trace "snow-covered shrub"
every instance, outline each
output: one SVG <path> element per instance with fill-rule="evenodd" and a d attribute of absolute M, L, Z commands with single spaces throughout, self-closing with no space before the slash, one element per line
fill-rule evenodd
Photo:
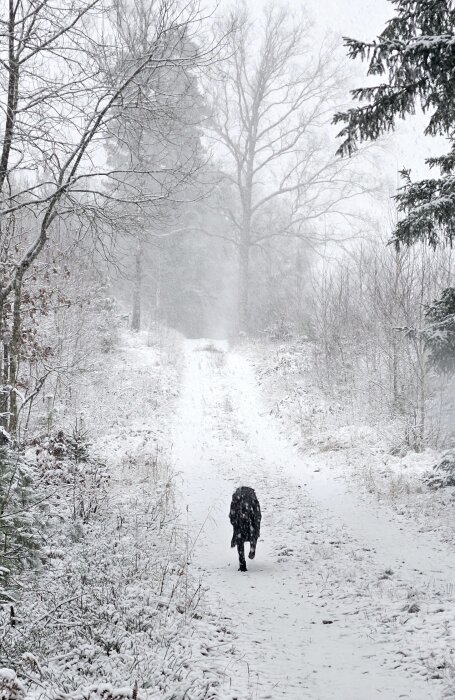
<path fill-rule="evenodd" d="M 295 334 L 294 324 L 283 316 L 273 320 L 263 331 L 269 340 L 281 342 L 292 339 Z"/>
<path fill-rule="evenodd" d="M 139 697 L 137 683 L 136 683 L 130 687 L 114 687 L 109 683 L 103 683 L 99 684 L 96 684 L 70 694 L 59 693 L 58 700 L 135 700 Z"/>
<path fill-rule="evenodd" d="M 424 479 L 430 488 L 436 489 L 451 486 L 455 486 L 455 451 L 450 451 L 445 454 L 440 462 L 437 463 L 433 468 L 433 470 L 425 475 Z"/>
<path fill-rule="evenodd" d="M 163 521 L 159 484 L 150 475 L 145 465 L 141 463 L 134 468 L 135 480 L 141 486 L 108 493 L 105 508 L 98 510 L 87 527 L 81 524 L 83 535 L 79 541 L 67 542 L 60 558 L 52 558 L 41 574 L 38 587 L 35 580 L 24 581 L 24 593 L 18 607 L 18 624 L 14 627 L 8 624 L 8 608 L 0 613 L 0 642 L 2 658 L 26 681 L 27 687 L 43 686 L 61 700 L 132 698 L 133 683 L 136 678 L 141 689 L 137 698 L 216 698 L 213 689 L 218 679 L 216 670 L 208 678 L 200 672 L 200 664 L 205 662 L 207 637 L 214 633 L 203 620 L 198 635 L 193 631 L 201 618 L 198 611 L 202 590 L 200 581 L 188 571 L 186 546 L 179 529 L 175 511 L 168 509 L 168 517 Z M 128 694 L 97 692 L 101 682 L 113 688 L 128 687 Z"/>
<path fill-rule="evenodd" d="M 60 429 L 56 434 L 42 438 L 36 438 L 33 442 L 33 457 L 40 471 L 43 482 L 48 486 L 58 487 L 71 486 L 71 498 L 66 498 L 66 508 L 68 509 L 71 501 L 71 514 L 74 520 L 81 519 L 83 523 L 88 523 L 92 515 L 97 511 L 100 501 L 104 498 L 106 486 L 109 480 L 109 475 L 105 464 L 93 451 L 87 433 L 77 424 L 71 434 L 66 434 Z"/>
<path fill-rule="evenodd" d="M 0 700 L 23 700 L 26 694 L 24 685 L 19 680 L 14 670 L 7 668 L 0 668 Z"/>
<path fill-rule="evenodd" d="M 105 354 L 111 353 L 114 349 L 118 341 L 118 337 L 121 320 L 120 311 L 117 303 L 115 299 L 111 297 L 105 297 L 98 300 L 96 307 L 96 329 L 98 337 L 100 351 Z"/>
<path fill-rule="evenodd" d="M 76 424 L 71 435 L 67 436 L 65 440 L 67 447 L 67 451 L 68 457 L 78 464 L 81 462 L 87 463 L 91 459 L 90 452 L 91 443 L 89 441 L 88 434 L 76 421 Z"/>
<path fill-rule="evenodd" d="M 450 374 L 455 372 L 455 287 L 444 289 L 440 298 L 435 300 L 430 304 L 425 306 L 425 316 L 430 325 L 422 331 L 429 354 L 429 362 L 438 372 Z"/>
<path fill-rule="evenodd" d="M 0 570 L 7 581 L 9 573 L 22 569 L 35 563 L 43 538 L 43 525 L 40 516 L 43 510 L 43 494 L 36 488 L 33 468 L 23 458 L 20 454 L 8 447 L 0 447 L 0 539 L 1 543 L 0 556 Z"/>

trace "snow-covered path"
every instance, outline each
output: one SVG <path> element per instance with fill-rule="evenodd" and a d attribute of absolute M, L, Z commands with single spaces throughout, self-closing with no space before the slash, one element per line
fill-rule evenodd
<path fill-rule="evenodd" d="M 186 341 L 186 365 L 180 404 L 175 420 L 173 452 L 177 470 L 181 473 L 181 499 L 187 515 L 193 572 L 199 570 L 212 608 L 218 608 L 220 620 L 237 633 L 232 648 L 226 647 L 225 679 L 219 698 L 342 700 L 441 698 L 446 682 L 441 658 L 447 664 L 448 641 L 455 628 L 445 604 L 452 601 L 455 559 L 449 551 L 442 551 L 431 538 L 419 542 L 377 513 L 371 513 L 346 491 L 346 487 L 298 456 L 279 434 L 260 401 L 253 371 L 244 358 L 228 351 L 225 343 L 206 341 Z M 228 516 L 231 494 L 239 484 L 255 487 L 263 510 L 262 536 L 254 562 L 247 560 L 249 573 L 239 574 L 235 550 L 229 548 L 231 532 Z"/>

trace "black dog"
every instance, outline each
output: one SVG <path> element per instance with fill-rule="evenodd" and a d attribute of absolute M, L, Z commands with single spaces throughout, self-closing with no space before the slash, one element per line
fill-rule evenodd
<path fill-rule="evenodd" d="M 255 555 L 256 545 L 258 539 L 260 535 L 261 512 L 259 502 L 253 488 L 243 486 L 239 488 L 233 493 L 230 510 L 229 517 L 234 530 L 231 542 L 231 547 L 237 546 L 239 558 L 239 571 L 247 571 L 244 549 L 244 542 L 250 542 L 250 547 L 249 558 L 253 559 Z"/>

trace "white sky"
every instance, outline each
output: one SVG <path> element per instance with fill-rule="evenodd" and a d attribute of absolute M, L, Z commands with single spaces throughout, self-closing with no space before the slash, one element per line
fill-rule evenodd
<path fill-rule="evenodd" d="M 392 5 L 385 0 L 288 0 L 289 8 L 306 8 L 317 23 L 326 30 L 330 30 L 343 35 L 350 35 L 356 38 L 369 39 L 378 34 L 382 29 L 386 21 L 392 14 Z M 269 0 L 246 0 L 248 7 L 260 10 Z M 221 0 L 221 7 L 231 5 L 230 0 Z"/>
<path fill-rule="evenodd" d="M 308 0 L 308 2 L 299 2 L 295 0 L 292 4 L 307 7 L 317 23 L 326 29 L 331 30 L 343 36 L 349 36 L 359 39 L 370 40 L 381 32 L 386 22 L 392 15 L 392 5 L 385 0 Z M 258 0 L 253 0 L 251 4 L 258 4 Z"/>

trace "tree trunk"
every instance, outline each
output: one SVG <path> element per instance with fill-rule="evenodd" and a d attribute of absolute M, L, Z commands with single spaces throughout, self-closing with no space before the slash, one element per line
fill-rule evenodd
<path fill-rule="evenodd" d="M 249 327 L 249 245 L 241 245 L 239 248 L 238 258 L 239 266 L 239 277 L 238 300 L 238 331 L 244 333 L 248 333 Z"/>
<path fill-rule="evenodd" d="M 162 284 L 161 275 L 161 249 L 162 248 L 158 247 L 157 252 L 157 274 L 156 278 L 155 301 L 155 327 L 156 329 L 161 322 L 161 282 Z"/>
<path fill-rule="evenodd" d="M 133 295 L 133 299 L 132 320 L 131 327 L 133 331 L 138 332 L 141 328 L 141 303 L 142 281 L 142 248 L 141 244 L 138 244 L 135 259 L 135 271 Z"/>
<path fill-rule="evenodd" d="M 4 336 L 1 349 L 1 354 L 0 358 L 1 362 L 1 375 L 0 398 L 0 426 L 6 430 L 8 426 L 9 388 L 8 390 L 9 370 L 9 346 L 6 337 Z"/>
<path fill-rule="evenodd" d="M 5 361 L 7 362 L 4 349 L 5 345 L 5 339 L 4 335 L 5 327 L 5 319 L 4 304 L 0 302 L 0 426 L 6 430 L 7 426 L 7 414 L 8 406 L 7 395 L 5 392 L 5 384 L 7 384 L 7 379 L 5 382 Z"/>
<path fill-rule="evenodd" d="M 16 386 L 19 363 L 19 358 L 21 346 L 21 309 L 22 287 L 22 277 L 19 276 L 16 280 L 14 301 L 13 308 L 13 321 L 12 336 L 10 354 L 9 383 L 10 384 L 9 431 L 11 435 L 15 436 L 17 431 L 18 412 Z"/>
<path fill-rule="evenodd" d="M 252 175 L 254 160 L 254 153 L 250 151 L 248 161 L 246 183 L 241 193 L 242 209 L 242 217 L 243 221 L 240 242 L 238 249 L 238 260 L 239 264 L 238 281 L 238 332 L 247 334 L 250 330 L 249 325 L 249 262 L 251 242 L 252 216 L 252 194 L 253 192 Z"/>
<path fill-rule="evenodd" d="M 392 344 L 392 390 L 393 394 L 392 401 L 392 405 L 393 417 L 395 417 L 399 414 L 400 410 L 399 402 L 398 379 L 398 358 L 397 341 L 395 337 L 393 337 Z"/>

